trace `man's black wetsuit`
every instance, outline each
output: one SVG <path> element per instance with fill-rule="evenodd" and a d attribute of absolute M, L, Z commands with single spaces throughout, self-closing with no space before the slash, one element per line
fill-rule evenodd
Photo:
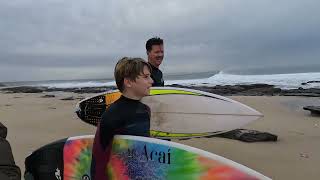
<path fill-rule="evenodd" d="M 107 175 L 106 168 L 109 158 L 113 136 L 116 134 L 122 134 L 142 136 L 149 136 L 150 126 L 150 108 L 146 105 L 137 100 L 130 99 L 122 96 L 112 104 L 107 109 L 102 116 L 102 119 L 97 129 L 94 140 L 93 149 L 91 168 L 91 174 L 92 180 L 104 180 L 108 179 Z"/>
<path fill-rule="evenodd" d="M 164 86 L 164 84 L 163 75 L 161 70 L 155 67 L 149 63 L 152 68 L 151 77 L 153 79 L 154 83 L 151 85 L 154 87 Z"/>

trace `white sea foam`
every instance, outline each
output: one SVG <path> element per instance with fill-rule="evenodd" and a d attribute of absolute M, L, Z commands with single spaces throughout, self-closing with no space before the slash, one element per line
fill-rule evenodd
<path fill-rule="evenodd" d="M 285 74 L 259 75 L 238 75 L 226 74 L 221 72 L 209 78 L 189 80 L 172 80 L 166 81 L 166 85 L 172 84 L 191 85 L 204 85 L 208 86 L 223 85 L 249 84 L 255 84 L 259 83 L 270 84 L 283 89 L 290 89 L 302 87 L 305 88 L 320 88 L 320 83 L 309 83 L 305 85 L 301 84 L 310 81 L 320 81 L 320 73 L 307 73 Z"/>
<path fill-rule="evenodd" d="M 301 84 L 310 81 L 320 81 L 320 73 L 306 73 L 284 74 L 260 75 L 234 75 L 221 72 L 208 78 L 197 79 L 175 80 L 165 80 L 165 84 L 168 85 L 176 84 L 198 86 L 232 85 L 241 84 L 255 84 L 259 83 L 270 84 L 283 89 L 290 89 L 302 87 L 305 88 L 320 88 L 320 83 L 309 83 L 305 85 Z M 63 82 L 54 82 L 42 83 L 36 85 L 38 86 L 47 86 L 53 88 L 63 88 L 92 87 L 111 86 L 115 86 L 115 81 L 104 81 L 106 82 L 101 81 L 85 81 L 79 82 L 73 81 L 67 82 L 69 81 Z"/>

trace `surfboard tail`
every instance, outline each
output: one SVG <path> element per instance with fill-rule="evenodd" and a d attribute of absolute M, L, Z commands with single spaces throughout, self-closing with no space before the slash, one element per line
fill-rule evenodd
<path fill-rule="evenodd" d="M 66 138 L 51 143 L 42 147 L 35 151 L 25 159 L 25 175 L 24 175 L 26 180 L 61 180 L 64 172 L 63 167 L 63 148 L 67 139 L 68 138 Z"/>

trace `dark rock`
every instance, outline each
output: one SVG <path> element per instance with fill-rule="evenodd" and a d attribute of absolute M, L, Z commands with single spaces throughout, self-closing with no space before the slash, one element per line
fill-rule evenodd
<path fill-rule="evenodd" d="M 320 81 L 309 81 L 306 83 L 320 83 Z"/>
<path fill-rule="evenodd" d="M 1 91 L 6 91 L 8 93 L 39 93 L 43 92 L 46 88 L 44 87 L 40 87 L 24 86 L 19 86 L 21 87 L 17 87 L 5 88 L 1 89 Z"/>
<path fill-rule="evenodd" d="M 237 93 L 237 95 L 242 95 L 259 96 L 267 95 L 271 96 L 276 95 L 281 92 L 281 89 L 280 88 L 268 87 L 261 87 L 259 88 L 255 88 L 240 92 L 241 93 Z"/>
<path fill-rule="evenodd" d="M 247 85 L 236 85 L 242 87 L 246 89 L 250 89 L 263 88 L 273 88 L 274 86 L 275 85 L 263 84 L 251 84 Z"/>
<path fill-rule="evenodd" d="M 73 91 L 75 93 L 80 93 L 78 94 L 87 93 L 99 93 L 104 92 L 110 90 L 112 90 L 112 88 L 104 87 L 86 87 L 84 88 L 80 88 Z"/>
<path fill-rule="evenodd" d="M 287 89 L 274 88 L 274 85 L 264 84 L 259 84 L 237 85 L 224 85 L 208 86 L 204 85 L 198 86 L 194 86 L 190 85 L 188 86 L 176 84 L 169 85 L 169 87 L 187 88 L 192 89 L 203 91 L 220 95 L 225 96 L 241 95 L 242 96 L 265 96 L 263 95 L 272 96 L 299 96 L 316 97 L 320 97 L 320 88 L 312 88 L 306 89 L 302 88 L 285 90 Z M 114 90 L 117 88 L 114 86 L 92 87 L 72 88 L 55 88 L 41 87 L 37 87 L 21 86 L 23 87 L 5 88 L 0 89 L 0 91 L 4 91 L 6 93 L 29 93 L 50 92 L 54 92 L 58 91 L 67 92 L 71 92 L 80 94 L 85 93 L 98 93 L 105 92 L 110 90 Z M 68 100 L 79 99 L 83 99 L 74 97 L 73 99 L 66 99 Z M 46 95 L 42 97 L 53 97 L 52 95 L 46 96 Z"/>
<path fill-rule="evenodd" d="M 84 93 L 99 93 L 107 91 L 116 89 L 116 87 L 114 86 L 95 87 L 91 87 L 75 88 L 55 88 L 41 87 L 23 86 L 19 86 L 21 87 L 16 87 L 6 88 L 0 89 L 0 91 L 3 91 L 7 93 L 32 93 L 51 92 L 55 92 L 59 91 L 66 92 L 72 92 L 81 94 Z"/>
<path fill-rule="evenodd" d="M 280 93 L 282 89 L 278 88 L 274 88 L 274 85 L 262 84 L 239 85 L 227 85 L 221 86 L 223 85 L 218 85 L 213 87 L 203 86 L 184 86 L 176 84 L 170 86 L 173 86 L 171 87 L 189 88 L 199 90 L 216 94 L 225 96 L 238 95 L 249 96 L 247 95 L 253 96 L 272 95 L 276 95 Z"/>
<path fill-rule="evenodd" d="M 80 96 L 75 99 L 80 100 L 82 100 L 86 98 L 82 96 L 81 96 Z"/>
<path fill-rule="evenodd" d="M 304 110 L 308 110 L 309 111 L 313 114 L 320 114 L 320 106 L 307 106 L 303 107 Z"/>
<path fill-rule="evenodd" d="M 280 95 L 285 96 L 297 96 L 312 97 L 320 97 L 320 94 L 312 93 L 285 93 Z"/>
<path fill-rule="evenodd" d="M 298 89 L 282 90 L 280 94 L 278 95 L 287 96 L 299 96 L 316 97 L 320 97 L 320 89 L 315 88 L 311 88 L 307 89 L 300 88 Z"/>
<path fill-rule="evenodd" d="M 63 98 L 60 100 L 74 100 L 76 99 L 72 96 L 70 97 Z"/>
<path fill-rule="evenodd" d="M 279 136 L 266 132 L 262 132 L 254 130 L 242 129 L 236 129 L 234 130 L 220 134 L 217 135 L 207 136 L 207 138 L 214 137 L 220 137 L 224 138 L 233 139 L 239 140 L 245 142 L 253 142 L 272 141 L 277 141 L 278 137 Z"/>
<path fill-rule="evenodd" d="M 107 91 L 116 89 L 116 87 L 114 86 L 106 86 L 102 87 L 91 87 L 75 88 L 51 88 L 46 91 L 51 92 L 60 91 L 67 92 L 71 92 L 80 94 L 85 93 L 99 93 Z"/>
<path fill-rule="evenodd" d="M 315 83 L 320 83 L 320 81 L 307 81 L 309 82 L 305 82 L 301 83 L 301 85 L 305 85 Z"/>
<path fill-rule="evenodd" d="M 182 139 L 177 139 L 180 140 L 188 140 L 192 138 L 180 138 Z"/>
<path fill-rule="evenodd" d="M 52 98 L 56 96 L 54 95 L 45 95 L 40 97 L 44 98 Z"/>

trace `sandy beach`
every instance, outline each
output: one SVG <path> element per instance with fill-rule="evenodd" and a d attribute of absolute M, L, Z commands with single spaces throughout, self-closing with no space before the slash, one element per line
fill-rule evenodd
<path fill-rule="evenodd" d="M 268 132 L 279 136 L 277 142 L 269 142 L 247 143 L 235 140 L 220 138 L 199 138 L 187 140 L 177 140 L 177 142 L 193 146 L 207 151 L 212 152 L 247 166 L 262 173 L 274 179 L 319 179 L 320 174 L 319 170 L 320 158 L 320 116 L 313 116 L 308 112 L 301 109 L 306 105 L 320 105 L 320 99 L 309 97 L 261 96 L 234 96 L 229 97 L 252 107 L 264 114 L 263 118 L 250 124 L 244 128 Z M 24 174 L 24 159 L 33 151 L 44 145 L 56 140 L 72 136 L 91 134 L 95 134 L 95 128 L 79 120 L 74 112 L 75 105 L 80 99 L 70 100 L 61 100 L 61 98 L 72 96 L 76 98 L 83 96 L 88 97 L 89 94 L 82 95 L 69 93 L 56 93 L 56 97 L 50 98 L 42 98 L 41 96 L 51 93 L 21 94 L 8 94 L 0 93 L 0 120 L 8 129 L 8 139 L 12 147 L 15 160 L 17 164 L 21 169 Z"/>

